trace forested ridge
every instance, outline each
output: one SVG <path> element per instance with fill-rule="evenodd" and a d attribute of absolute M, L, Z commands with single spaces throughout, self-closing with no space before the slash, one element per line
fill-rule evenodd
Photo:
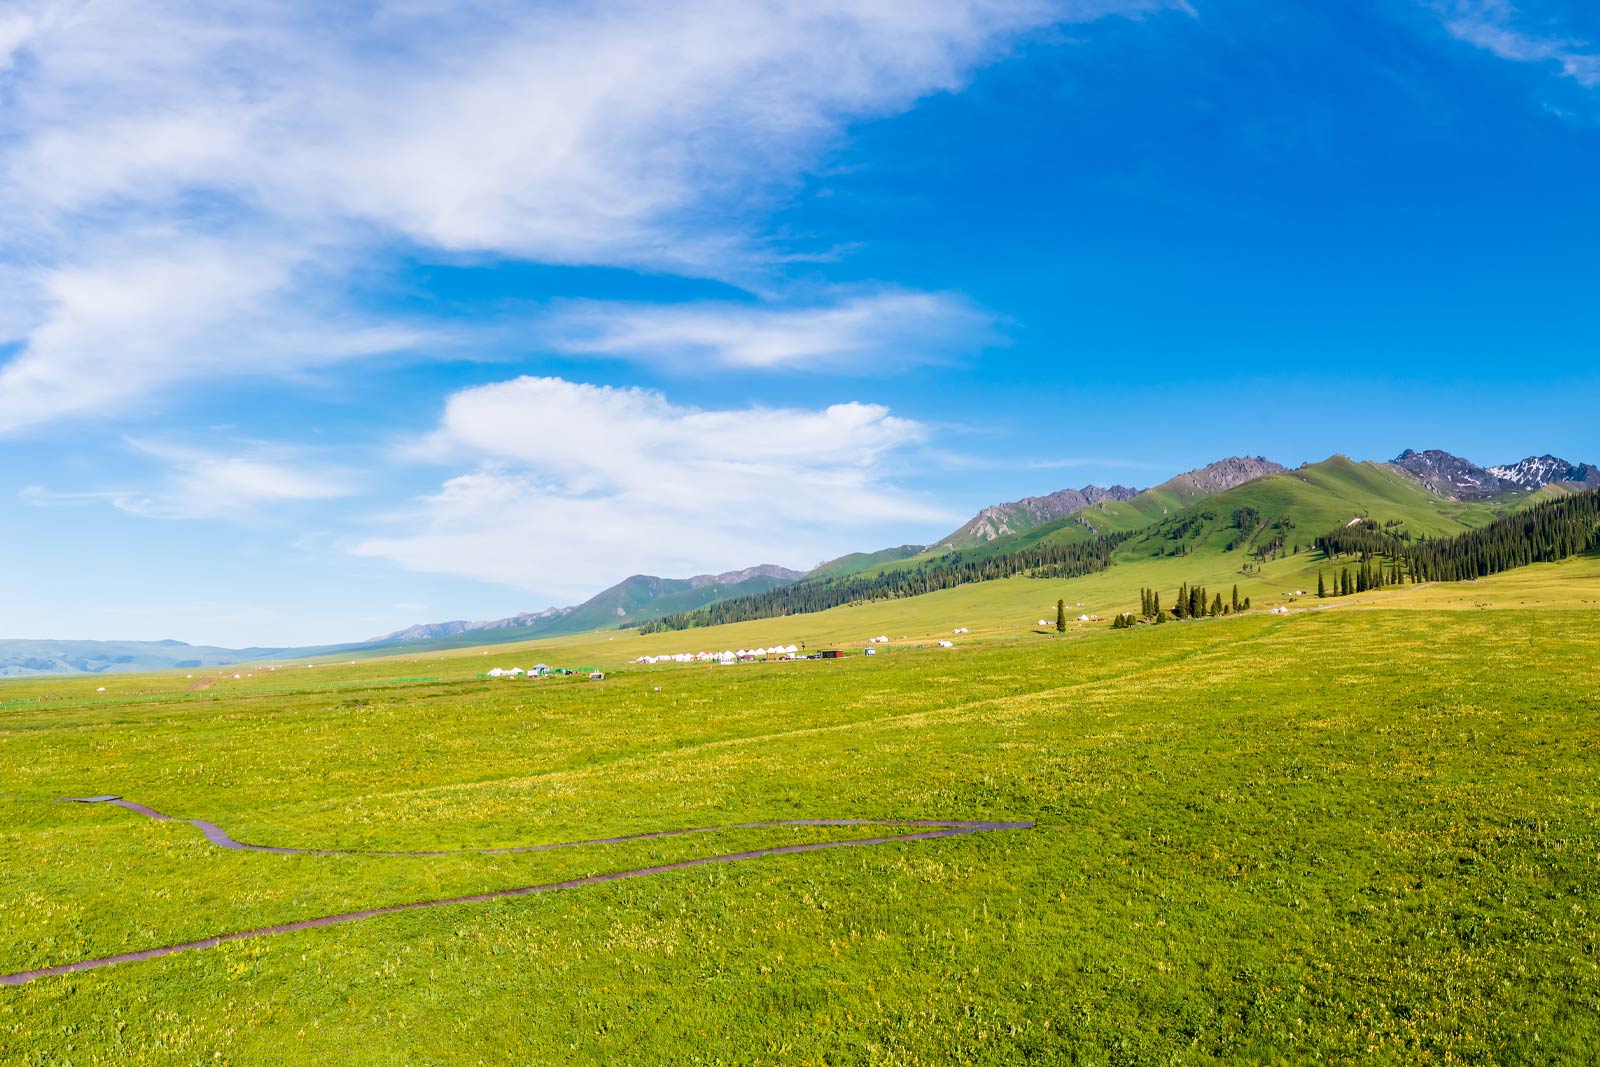
<path fill-rule="evenodd" d="M 1364 562 L 1384 557 L 1395 562 L 1397 575 L 1405 575 L 1416 581 L 1455 581 L 1481 577 L 1533 563 L 1552 562 L 1600 548 L 1600 490 L 1589 490 L 1497 518 L 1486 526 L 1446 538 L 1411 538 L 1404 533 L 1369 522 L 1323 534 L 1314 543 L 1330 557 L 1358 554 Z"/>
<path fill-rule="evenodd" d="M 672 614 L 640 627 L 642 634 L 815 612 L 853 603 L 911 597 L 967 584 L 1022 575 L 1053 578 L 1076 577 L 1102 570 L 1111 565 L 1113 550 L 1133 535 L 1132 531 L 1103 534 L 1089 541 L 1067 544 L 1041 543 L 1007 552 L 958 551 L 909 567 L 892 569 L 879 573 L 804 581 L 765 592 L 717 602 L 695 610 Z"/>

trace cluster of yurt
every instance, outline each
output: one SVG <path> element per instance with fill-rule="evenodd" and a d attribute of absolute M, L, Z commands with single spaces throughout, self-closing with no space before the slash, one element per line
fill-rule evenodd
<path fill-rule="evenodd" d="M 706 652 L 666 654 L 654 656 L 647 655 L 639 657 L 633 662 L 644 665 L 675 663 L 703 663 L 732 664 L 740 662 L 767 659 L 793 659 L 799 651 L 798 645 L 791 644 L 784 646 Z"/>

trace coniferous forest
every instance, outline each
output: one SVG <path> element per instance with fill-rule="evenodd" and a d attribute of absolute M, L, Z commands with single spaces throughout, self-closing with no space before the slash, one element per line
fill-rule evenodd
<path fill-rule="evenodd" d="M 846 604 L 914 596 L 976 582 L 1026 575 L 1042 578 L 1072 578 L 1109 568 L 1115 548 L 1134 534 L 1123 532 L 1100 535 L 1089 541 L 1069 544 L 1043 543 L 1007 552 L 958 551 L 913 566 L 874 573 L 800 582 L 761 593 L 717 602 L 691 611 L 672 614 L 639 627 L 643 634 L 821 611 Z"/>
<path fill-rule="evenodd" d="M 1411 538 L 1371 521 L 1321 535 L 1314 544 L 1330 557 L 1359 555 L 1363 566 L 1351 588 L 1346 586 L 1341 573 L 1340 594 L 1379 587 L 1409 574 L 1413 581 L 1454 581 L 1482 577 L 1537 562 L 1552 562 L 1600 548 L 1600 490 L 1591 490 L 1547 502 L 1498 518 L 1486 526 L 1446 538 Z M 1387 558 L 1393 565 L 1387 569 L 1374 561 Z"/>
<path fill-rule="evenodd" d="M 1331 558 L 1356 555 L 1360 561 L 1335 573 L 1328 589 L 1319 575 L 1319 595 L 1349 595 L 1406 581 L 1449 581 L 1479 577 L 1531 563 L 1557 560 L 1600 547 L 1600 491 L 1587 491 L 1498 518 L 1484 527 L 1447 538 L 1415 538 L 1394 526 L 1368 521 L 1320 535 L 1314 544 Z M 1037 544 L 1007 552 L 959 551 L 912 566 L 879 572 L 807 581 L 674 614 L 643 624 L 642 632 L 651 633 L 821 611 L 846 604 L 910 597 L 972 583 L 1022 575 L 1053 579 L 1077 577 L 1108 568 L 1117 547 L 1137 533 L 1119 531 L 1074 544 Z M 1199 587 L 1184 586 L 1163 613 L 1153 589 L 1142 593 L 1141 618 L 1194 618 L 1240 610 L 1248 604 L 1226 603 Z"/>

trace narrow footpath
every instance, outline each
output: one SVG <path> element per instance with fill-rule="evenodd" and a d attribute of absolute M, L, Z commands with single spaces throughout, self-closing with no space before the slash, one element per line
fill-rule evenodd
<path fill-rule="evenodd" d="M 470 854 L 495 854 L 542 851 L 587 845 L 615 844 L 726 830 L 803 826 L 885 826 L 915 828 L 911 832 L 867 838 L 788 845 L 697 858 L 654 866 L 617 871 L 552 883 L 378 907 L 223 934 L 192 941 L 1 975 L 0 986 L 19 985 L 41 978 L 157 958 L 241 940 L 334 925 L 426 908 L 499 900 L 654 875 L 706 865 L 731 863 L 768 856 L 928 840 L 987 832 L 1032 829 L 1033 822 L 870 819 L 800 819 L 742 823 L 505 848 L 445 851 L 373 851 L 295 848 L 241 843 L 210 821 L 178 819 L 117 795 L 63 799 L 81 803 L 110 803 L 159 821 L 184 821 L 200 830 L 218 848 L 287 854 L 431 857 Z"/>

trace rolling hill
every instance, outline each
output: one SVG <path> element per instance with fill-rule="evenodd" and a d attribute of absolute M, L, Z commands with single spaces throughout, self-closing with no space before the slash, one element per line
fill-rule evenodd
<path fill-rule="evenodd" d="M 54 674 L 111 674 L 128 672 L 211 667 L 282 655 L 290 650 L 271 648 L 232 649 L 192 645 L 176 640 L 144 641 L 108 641 L 29 639 L 0 639 L 0 677 L 23 677 Z"/>
<path fill-rule="evenodd" d="M 363 647 L 393 653 L 406 649 L 461 647 L 512 642 L 644 623 L 672 613 L 690 611 L 722 599 L 757 594 L 804 578 L 805 573 L 767 564 L 714 575 L 700 575 L 685 579 L 669 579 L 646 575 L 633 575 L 576 606 L 552 609 L 533 615 L 524 614 L 500 620 L 468 623 L 456 622 L 418 625 L 366 642 Z"/>
<path fill-rule="evenodd" d="M 1110 489 L 1089 505 L 1014 532 L 972 537 L 966 547 L 906 545 L 838 557 L 805 574 L 770 565 L 682 580 L 634 574 L 580 605 L 488 621 L 421 624 L 364 642 L 311 648 L 219 648 L 175 642 L 0 641 L 0 676 L 195 668 L 266 659 L 394 655 L 523 642 L 603 630 L 696 626 L 718 622 L 776 617 L 880 600 L 932 596 L 940 603 L 1032 602 L 1037 581 L 997 582 L 1026 575 L 1070 580 L 1096 598 L 1127 597 L 1141 588 L 1192 583 L 1297 586 L 1314 585 L 1319 557 L 1312 547 L 1318 535 L 1363 520 L 1405 537 L 1443 537 L 1485 525 L 1504 513 L 1600 484 L 1597 468 L 1544 456 L 1489 469 L 1444 453 L 1408 451 L 1392 463 L 1357 462 L 1341 455 L 1291 471 L 1261 457 L 1234 457 L 1188 472 L 1125 499 Z M 1025 499 L 1033 502 L 1091 496 L 1087 488 Z M 1493 485 L 1493 493 L 1465 493 L 1460 485 Z M 992 518 L 1026 502 L 984 509 Z M 995 588 L 969 595 L 955 589 L 976 584 Z"/>
<path fill-rule="evenodd" d="M 973 548 L 910 558 L 845 577 L 811 578 L 763 595 L 721 602 L 696 611 L 664 617 L 649 629 L 677 629 L 823 610 L 852 603 L 919 596 L 1015 576 L 1072 579 L 1103 572 L 1133 591 L 1146 584 L 1213 583 L 1260 572 L 1266 564 L 1287 560 L 1273 571 L 1291 581 L 1312 564 L 1314 539 L 1339 527 L 1368 520 L 1409 537 L 1444 537 L 1487 524 L 1508 510 L 1546 499 L 1551 489 L 1504 499 L 1453 499 L 1434 493 L 1409 474 L 1384 463 L 1360 462 L 1338 455 L 1291 471 L 1257 460 L 1259 476 L 1245 477 L 1251 466 L 1230 464 L 1218 478 L 1207 480 L 1190 473 L 1127 501 L 1108 501 L 1019 534 L 1002 536 Z M 1185 507 L 1171 508 L 1187 495 L 1197 501 Z M 1235 484 L 1212 493 L 1206 490 L 1228 480 Z"/>

